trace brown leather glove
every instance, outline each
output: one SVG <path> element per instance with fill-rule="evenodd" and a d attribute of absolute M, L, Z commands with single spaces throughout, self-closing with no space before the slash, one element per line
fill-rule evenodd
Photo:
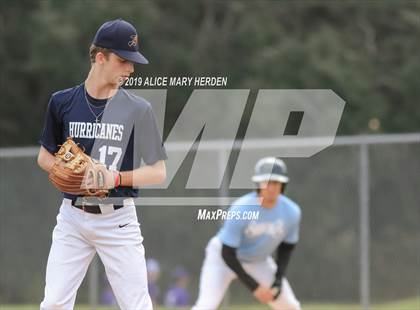
<path fill-rule="evenodd" d="M 107 169 L 106 166 L 93 159 L 88 155 L 69 137 L 55 154 L 55 162 L 49 174 L 49 179 L 56 188 L 63 192 L 75 195 L 106 197 L 110 189 L 114 188 L 119 176 L 118 172 L 114 172 Z"/>

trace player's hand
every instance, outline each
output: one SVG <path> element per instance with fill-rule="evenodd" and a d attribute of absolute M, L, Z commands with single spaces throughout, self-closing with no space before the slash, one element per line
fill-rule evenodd
<path fill-rule="evenodd" d="M 116 171 L 108 170 L 105 165 L 96 162 L 92 169 L 87 172 L 85 180 L 85 188 L 90 189 L 104 189 L 109 190 L 114 188 L 118 186 L 119 178 L 119 173 Z"/>
<path fill-rule="evenodd" d="M 270 288 L 262 285 L 259 285 L 255 291 L 254 290 L 253 294 L 261 303 L 266 304 L 272 301 L 273 301 L 274 298 L 273 293 L 272 293 Z"/>
<path fill-rule="evenodd" d="M 117 171 L 109 170 L 105 167 L 103 167 L 102 166 L 101 171 L 103 171 L 104 177 L 104 187 L 109 190 L 114 188 L 118 186 L 119 180 L 119 174 Z"/>
<path fill-rule="evenodd" d="M 277 299 L 280 296 L 281 292 L 281 287 L 282 289 L 281 283 L 282 285 L 281 279 L 276 279 L 273 283 L 271 287 L 271 291 L 273 295 L 273 299 Z"/>

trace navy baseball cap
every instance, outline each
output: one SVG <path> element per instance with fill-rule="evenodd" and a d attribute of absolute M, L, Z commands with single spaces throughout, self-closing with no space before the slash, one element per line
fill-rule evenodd
<path fill-rule="evenodd" d="M 118 19 L 106 22 L 99 28 L 93 40 L 92 44 L 93 44 L 99 47 L 107 48 L 120 57 L 131 62 L 143 64 L 149 64 L 148 60 L 139 52 L 138 43 L 138 36 L 136 30 L 133 25 L 120 18 Z"/>

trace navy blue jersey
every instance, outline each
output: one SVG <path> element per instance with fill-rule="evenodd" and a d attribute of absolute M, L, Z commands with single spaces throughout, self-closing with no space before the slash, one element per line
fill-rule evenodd
<path fill-rule="evenodd" d="M 160 160 L 166 159 L 167 157 L 151 106 L 148 102 L 121 88 L 110 100 L 97 100 L 88 95 L 83 84 L 57 92 L 52 95 L 48 105 L 43 132 L 39 141 L 50 153 L 54 154 L 69 136 L 73 137 L 74 141 L 84 148 L 87 154 L 105 164 L 110 170 L 128 171 L 140 167 L 142 160 L 146 165 L 151 165 Z M 130 187 L 120 187 L 111 191 L 108 197 L 138 197 L 138 190 Z M 75 200 L 76 196 L 64 193 L 64 197 Z"/>

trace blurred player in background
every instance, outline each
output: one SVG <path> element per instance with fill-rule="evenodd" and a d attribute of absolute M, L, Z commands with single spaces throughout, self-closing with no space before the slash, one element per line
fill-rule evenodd
<path fill-rule="evenodd" d="M 216 309 L 220 304 L 231 281 L 237 278 L 250 290 L 255 298 L 264 304 L 268 304 L 272 309 L 285 310 L 300 310 L 300 305 L 284 275 L 292 252 L 299 238 L 299 229 L 301 214 L 299 206 L 283 194 L 289 180 L 285 163 L 280 159 L 273 157 L 266 157 L 257 162 L 252 180 L 257 186 L 257 190 L 241 197 L 233 203 L 229 210 L 241 214 L 245 211 L 259 211 L 259 216 L 257 220 L 250 220 L 234 218 L 226 220 L 222 228 L 208 243 L 201 273 L 199 293 L 198 299 L 192 309 L 197 310 L 207 310 Z M 276 262 L 270 255 L 275 252 Z"/>
<path fill-rule="evenodd" d="M 150 297 L 154 306 L 155 306 L 159 303 L 158 300 L 160 293 L 160 289 L 157 282 L 160 277 L 160 265 L 159 263 L 156 259 L 150 258 L 146 260 L 147 275 L 148 281 L 148 289 Z"/>
<path fill-rule="evenodd" d="M 101 294 L 100 301 L 102 305 L 111 306 L 116 306 L 117 304 L 117 302 L 113 293 L 112 289 L 106 276 L 107 275 L 104 275 L 103 280 L 103 290 Z"/>
<path fill-rule="evenodd" d="M 190 305 L 190 294 L 188 290 L 189 276 L 189 272 L 183 267 L 179 266 L 175 268 L 172 274 L 175 279 L 175 283 L 170 287 L 165 296 L 165 306 L 170 307 L 184 307 Z"/>

